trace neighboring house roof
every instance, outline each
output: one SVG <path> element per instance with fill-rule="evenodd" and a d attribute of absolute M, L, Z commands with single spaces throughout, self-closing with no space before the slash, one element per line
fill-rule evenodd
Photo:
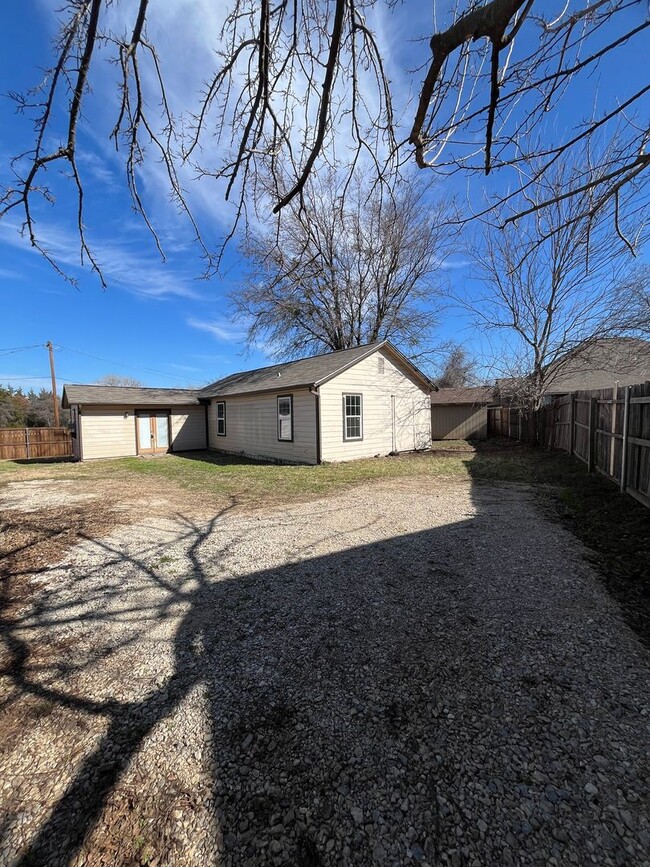
<path fill-rule="evenodd" d="M 475 387 L 441 388 L 436 392 L 431 395 L 431 405 L 485 405 L 494 402 L 494 390 L 492 386 Z"/>
<path fill-rule="evenodd" d="M 202 397 L 225 397 L 231 395 L 253 394 L 259 392 L 283 390 L 299 387 L 317 387 L 381 348 L 387 350 L 400 360 L 428 391 L 436 388 L 406 357 L 387 341 L 382 341 L 361 346 L 297 360 L 234 374 L 217 381 L 202 389 L 199 393 Z"/>
<path fill-rule="evenodd" d="M 200 404 L 198 390 L 192 389 L 160 388 L 67 384 L 64 386 L 62 404 L 65 409 L 72 405 L 134 405 L 143 406 Z"/>
<path fill-rule="evenodd" d="M 616 381 L 620 386 L 631 385 L 650 380 L 650 342 L 635 338 L 602 338 L 589 343 L 569 353 L 555 364 L 549 366 L 545 391 L 547 395 L 563 394 L 575 391 L 611 388 Z"/>

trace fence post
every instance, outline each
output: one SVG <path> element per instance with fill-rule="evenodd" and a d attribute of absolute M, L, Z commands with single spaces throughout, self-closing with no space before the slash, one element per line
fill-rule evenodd
<path fill-rule="evenodd" d="M 588 472 L 593 472 L 595 468 L 596 429 L 597 423 L 597 398 L 594 397 L 590 398 L 589 413 L 589 426 L 588 431 L 589 435 L 588 454 Z"/>
<path fill-rule="evenodd" d="M 629 385 L 625 389 L 623 425 L 621 463 L 621 470 L 620 491 L 625 493 L 627 485 L 627 457 L 629 429 L 629 421 L 630 401 L 631 389 Z"/>
<path fill-rule="evenodd" d="M 610 422 L 611 420 L 611 433 L 609 455 L 609 475 L 614 478 L 615 468 L 615 453 L 616 439 L 614 435 L 616 432 L 617 412 L 618 388 L 618 380 L 614 384 L 612 391 L 612 398 L 614 402 L 611 405 Z"/>
<path fill-rule="evenodd" d="M 29 432 L 29 428 L 25 427 L 25 439 L 26 455 L 26 459 L 30 459 L 30 451 Z"/>
<path fill-rule="evenodd" d="M 575 444 L 575 394 L 571 392 L 570 399 L 569 430 L 569 447 L 568 449 L 569 455 L 573 456 Z"/>

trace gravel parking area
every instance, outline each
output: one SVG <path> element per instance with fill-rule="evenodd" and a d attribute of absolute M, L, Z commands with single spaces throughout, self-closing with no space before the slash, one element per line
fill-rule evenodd
<path fill-rule="evenodd" d="M 115 504 L 115 529 L 83 538 L 52 567 L 9 576 L 3 616 L 3 677 L 0 684 L 1 865 L 150 865 L 317 867 L 321 865 L 650 865 L 648 805 L 648 655 L 620 617 L 571 534 L 539 513 L 531 493 L 522 487 L 403 480 L 368 484 L 319 501 L 256 511 L 223 510 L 218 514 L 171 501 L 149 513 L 144 490 L 140 514 Z M 20 487 L 13 484 L 6 507 L 21 513 Z M 23 501 L 34 521 L 33 496 Z M 56 508 L 66 507 L 60 487 Z"/>

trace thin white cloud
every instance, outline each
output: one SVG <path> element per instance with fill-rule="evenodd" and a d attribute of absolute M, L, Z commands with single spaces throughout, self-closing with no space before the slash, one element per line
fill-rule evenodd
<path fill-rule="evenodd" d="M 450 259 L 446 259 L 441 261 L 439 266 L 441 270 L 454 270 L 461 269 L 469 267 L 472 263 L 470 260 L 464 259 L 454 260 Z"/>
<path fill-rule="evenodd" d="M 0 267 L 0 278 L 10 280 L 24 280 L 24 275 L 18 271 L 13 269 L 8 268 Z"/>
<path fill-rule="evenodd" d="M 108 283 L 117 285 L 140 297 L 162 300 L 172 297 L 199 299 L 201 295 L 192 284 L 194 280 L 186 274 L 176 271 L 150 256 L 142 254 L 141 249 L 136 249 L 126 241 L 99 239 L 90 238 L 91 246 Z M 75 231 L 49 225 L 39 221 L 38 236 L 44 247 L 63 268 L 80 269 L 79 238 Z M 27 240 L 21 236 L 16 223 L 4 222 L 0 224 L 0 243 L 40 256 L 39 252 L 30 246 Z"/>
<path fill-rule="evenodd" d="M 173 363 L 167 363 L 169 364 L 166 366 L 176 369 L 187 372 L 198 372 L 202 373 L 204 369 L 195 366 Z"/>
<path fill-rule="evenodd" d="M 190 316 L 186 321 L 188 326 L 200 330 L 207 332 L 221 342 L 232 343 L 241 343 L 245 337 L 245 330 L 240 326 L 234 324 L 228 320 L 224 319 L 201 320 Z"/>
<path fill-rule="evenodd" d="M 79 154 L 78 161 L 81 173 L 87 172 L 97 181 L 101 184 L 108 186 L 115 183 L 115 173 L 109 161 L 103 157 L 101 153 L 95 152 L 88 150 L 82 150 Z"/>

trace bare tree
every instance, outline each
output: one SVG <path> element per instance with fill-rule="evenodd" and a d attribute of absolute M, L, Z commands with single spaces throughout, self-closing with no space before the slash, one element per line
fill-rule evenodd
<path fill-rule="evenodd" d="M 556 170 L 526 192 L 529 214 L 503 230 L 487 227 L 476 248 L 476 275 L 482 282 L 481 289 L 463 303 L 471 310 L 476 326 L 499 336 L 497 371 L 511 378 L 508 388 L 517 392 L 516 397 L 536 408 L 553 379 L 562 373 L 563 366 L 579 346 L 582 350 L 592 341 L 604 336 L 624 334 L 634 329 L 621 299 L 629 267 L 624 233 L 633 233 L 627 222 L 628 215 L 619 214 L 621 239 L 618 246 L 612 244 L 606 220 L 602 212 L 597 219 L 589 214 L 594 187 L 588 187 L 581 195 L 565 198 L 555 193 L 572 183 L 570 175 L 583 169 Z M 545 209 L 535 209 L 534 202 L 555 196 L 555 201 Z"/>
<path fill-rule="evenodd" d="M 476 363 L 461 345 L 452 345 L 449 350 L 438 374 L 434 378 L 436 385 L 441 388 L 457 388 L 470 386 L 476 384 L 476 377 L 475 373 Z"/>
<path fill-rule="evenodd" d="M 393 105 L 394 96 L 385 63 L 399 54 L 400 45 L 380 43 L 373 22 L 379 12 L 389 15 L 399 5 L 393 0 L 298 0 L 273 4 L 265 0 L 233 0 L 214 36 L 216 66 L 203 70 L 194 107 L 174 105 L 169 85 L 178 67 L 178 55 L 193 48 L 179 44 L 166 66 L 146 30 L 162 13 L 162 5 L 140 0 L 134 4 L 112 4 L 107 0 L 66 0 L 61 15 L 61 29 L 41 88 L 24 96 L 14 94 L 20 109 L 34 116 L 36 134 L 33 146 L 14 162 L 15 181 L 4 191 L 4 213 L 19 207 L 29 242 L 50 257 L 36 231 L 32 201 L 35 193 L 52 198 L 44 176 L 58 164 L 65 167 L 76 190 L 81 254 L 102 277 L 84 230 L 84 190 L 78 158 L 84 107 L 93 99 L 93 81 L 101 60 L 114 61 L 119 72 L 119 102 L 111 138 L 124 153 L 126 180 L 133 204 L 160 245 L 140 192 L 139 168 L 146 159 L 162 162 L 174 201 L 188 218 L 210 266 L 218 261 L 202 236 L 182 183 L 184 167 L 220 183 L 224 196 L 236 203 L 231 236 L 250 206 L 279 212 L 303 193 L 308 179 L 320 166 L 336 164 L 342 152 L 351 174 L 362 165 L 379 183 L 395 174 L 408 159 L 441 173 L 488 173 L 508 167 L 522 170 L 534 154 L 540 159 L 533 178 L 520 171 L 516 189 L 526 189 L 594 135 L 617 141 L 602 172 L 591 178 L 571 177 L 572 185 L 554 194 L 583 201 L 582 192 L 591 188 L 590 215 L 617 210 L 620 192 L 637 183 L 650 164 L 647 106 L 650 83 L 640 67 L 608 106 L 586 106 L 587 117 L 564 130 L 547 122 L 559 105 L 584 104 L 585 92 L 595 94 L 597 69 L 624 59 L 647 35 L 646 4 L 638 0 L 581 0 L 575 3 L 510 0 L 434 2 L 431 26 L 409 50 L 409 66 L 418 97 L 413 105 Z M 259 174 L 269 173 L 276 181 L 271 200 Z M 512 188 L 500 203 L 518 201 Z M 63 138 L 58 132 L 62 113 L 67 123 Z M 535 207 L 545 208 L 555 200 L 538 200 Z M 510 216 L 514 220 L 527 210 L 525 204 Z"/>
<path fill-rule="evenodd" d="M 249 323 L 248 340 L 251 344 L 263 341 L 276 355 L 297 357 L 317 351 L 343 349 L 389 338 L 406 347 L 413 354 L 429 341 L 439 311 L 434 306 L 441 279 L 441 266 L 456 232 L 450 227 L 451 205 L 438 203 L 423 207 L 424 185 L 415 182 L 401 186 L 394 196 L 381 196 L 381 189 L 359 184 L 351 186 L 331 172 L 323 179 L 311 178 L 303 192 L 304 208 L 296 200 L 289 204 L 279 229 L 250 236 L 244 251 L 252 266 L 246 282 L 231 298 L 238 314 Z"/>
<path fill-rule="evenodd" d="M 118 374 L 108 374 L 96 380 L 96 384 L 105 386 L 120 387 L 142 387 L 143 383 L 136 378 L 130 376 Z"/>
<path fill-rule="evenodd" d="M 650 266 L 642 265 L 630 271 L 629 275 L 616 286 L 614 296 L 609 328 L 604 324 L 603 331 L 612 336 L 617 336 L 621 334 L 628 334 L 650 340 Z"/>

